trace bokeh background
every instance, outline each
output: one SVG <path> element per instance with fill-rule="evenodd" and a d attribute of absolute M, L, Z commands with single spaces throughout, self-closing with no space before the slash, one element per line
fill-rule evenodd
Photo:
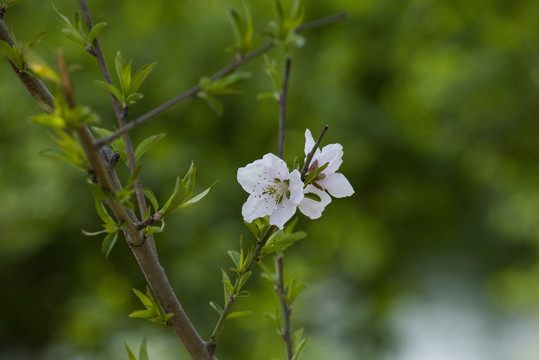
<path fill-rule="evenodd" d="M 348 20 L 307 32 L 305 46 L 293 52 L 285 152 L 288 162 L 302 155 L 305 127 L 317 134 L 325 123 L 331 125 L 323 143 L 340 143 L 345 147 L 342 170 L 357 191 L 352 197 L 333 201 L 320 220 L 309 221 L 300 215 L 298 226 L 310 235 L 285 253 L 286 271 L 307 284 L 293 311 L 293 328 L 303 327 L 310 339 L 303 358 L 310 360 L 539 359 L 539 265 L 537 254 L 539 243 L 539 2 L 524 0 L 403 0 L 307 0 L 306 21 L 348 11 Z M 143 289 L 146 283 L 125 243 L 119 242 L 107 260 L 100 253 L 100 238 L 84 237 L 80 229 L 94 231 L 101 227 L 82 172 L 37 155 L 40 150 L 53 146 L 47 130 L 27 122 L 29 116 L 41 112 L 4 61 L 0 66 L 0 359 L 127 359 L 124 343 L 136 350 L 146 336 L 151 359 L 188 359 L 180 344 L 168 329 L 126 316 L 140 306 L 131 288 Z M 217 318 L 208 301 L 222 302 L 221 268 L 231 264 L 226 251 L 253 240 L 242 223 L 241 206 L 247 195 L 236 182 L 236 169 L 276 149 L 278 107 L 271 101 L 256 101 L 256 94 L 272 89 L 260 58 L 244 68 L 253 74 L 241 96 L 223 98 L 224 116 L 216 116 L 203 101 L 188 100 L 131 133 L 135 143 L 151 134 L 164 132 L 168 135 L 143 158 L 142 182 L 163 202 L 172 192 L 176 175 L 183 175 L 193 159 L 198 165 L 198 189 L 202 190 L 218 178 L 220 183 L 204 201 L 170 218 L 166 232 L 156 237 L 161 259 L 185 308 L 204 338 L 209 336 Z M 131 109 L 132 119 L 171 98 L 230 62 L 233 37 L 224 5 L 239 7 L 239 0 L 121 1 L 90 0 L 94 21 L 109 23 L 100 40 L 111 66 L 117 49 L 137 67 L 157 60 L 158 65 L 141 90 L 146 97 Z M 36 50 L 51 64 L 56 50 L 62 47 L 68 61 L 81 67 L 73 76 L 78 101 L 92 107 L 101 117 L 103 126 L 112 128 L 114 118 L 107 95 L 92 82 L 101 77 L 93 60 L 77 45 L 59 35 L 61 25 L 49 2 L 33 0 L 11 8 L 4 18 L 19 40 L 28 40 L 43 29 L 48 31 Z M 251 317 L 229 321 L 217 354 L 221 360 L 282 358 L 282 341 L 262 314 L 279 308 L 270 285 L 257 274 L 248 283 L 253 296 L 238 302 L 235 309 L 255 311 Z M 250 2 L 259 32 L 272 17 L 271 1 Z M 55 0 L 56 8 L 71 17 L 77 7 L 77 1 Z M 282 67 L 283 49 L 275 49 L 270 54 Z"/>

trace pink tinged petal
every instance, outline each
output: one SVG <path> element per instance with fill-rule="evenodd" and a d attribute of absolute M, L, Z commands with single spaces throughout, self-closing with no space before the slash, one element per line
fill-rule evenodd
<path fill-rule="evenodd" d="M 328 162 L 330 163 L 327 168 L 323 172 L 324 174 L 333 173 L 338 170 L 342 163 L 343 149 L 342 145 L 338 144 L 329 144 L 322 149 L 320 157 L 318 158 L 319 166 L 321 166 Z"/>
<path fill-rule="evenodd" d="M 274 225 L 282 229 L 287 221 L 290 220 L 295 213 L 298 205 L 292 203 L 290 200 L 286 200 L 277 206 L 275 210 L 270 216 L 269 221 L 270 225 Z"/>
<path fill-rule="evenodd" d="M 277 206 L 275 202 L 272 198 L 265 196 L 254 195 L 250 195 L 246 202 L 244 204 L 242 208 L 242 215 L 245 221 L 249 223 L 256 219 L 256 218 L 263 217 L 267 215 L 271 215 L 275 210 Z"/>
<path fill-rule="evenodd" d="M 314 193 L 320 197 L 321 201 L 316 201 L 311 199 L 307 197 L 304 197 L 299 206 L 300 211 L 309 218 L 314 219 L 321 217 L 322 213 L 325 208 L 331 201 L 331 197 L 324 191 L 318 189 L 312 185 L 308 185 L 305 189 L 305 193 Z"/>
<path fill-rule="evenodd" d="M 350 196 L 355 193 L 351 185 L 344 175 L 340 173 L 330 173 L 323 179 L 316 182 L 330 193 L 333 197 L 340 198 Z"/>

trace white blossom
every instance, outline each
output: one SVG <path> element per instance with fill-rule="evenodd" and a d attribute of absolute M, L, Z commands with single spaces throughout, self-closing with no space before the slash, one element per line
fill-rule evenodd
<path fill-rule="evenodd" d="M 303 198 L 303 184 L 300 173 L 296 170 L 289 172 L 287 165 L 283 160 L 270 153 L 263 156 L 263 158 L 239 169 L 237 173 L 237 179 L 243 189 L 250 194 L 247 200 L 242 207 L 242 214 L 245 221 L 249 223 L 258 218 L 269 215 L 269 220 L 270 224 L 275 225 L 282 229 L 285 223 L 295 214 L 297 207 Z"/>
<path fill-rule="evenodd" d="M 325 165 L 328 164 L 326 168 L 311 182 L 304 189 L 305 196 L 299 205 L 300 211 L 311 219 L 315 219 L 320 217 L 325 207 L 331 202 L 331 198 L 328 193 L 332 196 L 338 198 L 350 196 L 354 193 L 352 186 L 343 174 L 336 172 L 342 163 L 343 149 L 342 145 L 338 144 L 329 144 L 321 149 L 317 148 L 308 168 L 308 174 Z M 315 144 L 315 142 L 309 129 L 307 129 L 305 133 L 306 142 L 304 151 L 306 156 L 311 152 Z M 317 197 L 320 199 L 312 199 Z"/>

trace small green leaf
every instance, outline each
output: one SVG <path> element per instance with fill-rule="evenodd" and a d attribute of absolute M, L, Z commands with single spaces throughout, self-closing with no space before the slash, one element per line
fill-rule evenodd
<path fill-rule="evenodd" d="M 118 101 L 122 101 L 122 97 L 120 91 L 114 86 L 104 81 L 98 80 L 94 80 L 94 83 L 98 85 L 106 90 L 114 96 Z"/>
<path fill-rule="evenodd" d="M 222 314 L 223 310 L 221 306 L 219 304 L 212 301 L 209 302 L 211 303 L 209 303 L 212 308 L 220 315 Z"/>
<path fill-rule="evenodd" d="M 152 135 L 145 139 L 140 142 L 135 151 L 135 159 L 137 160 L 147 151 L 158 142 L 165 137 L 166 134 L 162 133 L 160 134 Z"/>
<path fill-rule="evenodd" d="M 319 195 L 315 193 L 309 192 L 304 194 L 304 197 L 318 202 L 321 202 L 321 199 Z"/>
<path fill-rule="evenodd" d="M 241 257 L 240 252 L 239 252 L 235 250 L 230 250 L 227 252 L 229 256 L 230 256 L 236 267 L 236 269 L 239 269 L 241 266 Z"/>
<path fill-rule="evenodd" d="M 128 353 L 129 360 L 137 360 L 136 356 L 133 353 L 130 348 L 126 345 L 125 345 L 127 353 Z"/>
<path fill-rule="evenodd" d="M 108 223 L 115 223 L 115 222 L 108 212 L 106 210 L 101 200 L 95 199 L 94 203 L 97 211 L 98 216 L 100 217 L 103 222 Z"/>
<path fill-rule="evenodd" d="M 106 231 L 105 229 L 100 231 L 95 232 L 91 232 L 85 231 L 83 228 L 81 231 L 84 235 L 88 236 L 92 236 L 101 235 L 99 234 L 107 233 L 107 229 Z"/>
<path fill-rule="evenodd" d="M 252 311 L 234 311 L 236 312 L 232 312 L 227 315 L 226 320 L 230 320 L 230 319 L 243 317 L 250 316 L 252 313 Z"/>
<path fill-rule="evenodd" d="M 65 37 L 85 47 L 87 46 L 87 45 L 86 41 L 78 31 L 73 28 L 64 28 L 59 31 L 65 36 Z"/>
<path fill-rule="evenodd" d="M 251 275 L 252 274 L 251 270 L 240 275 L 237 280 L 237 288 L 236 292 L 240 290 L 242 290 L 241 289 L 247 281 Z"/>
<path fill-rule="evenodd" d="M 106 23 L 102 22 L 101 23 L 95 24 L 92 29 L 89 33 L 88 36 L 88 40 L 90 44 L 93 44 L 94 39 L 96 38 L 107 25 Z"/>
<path fill-rule="evenodd" d="M 186 201 L 174 209 L 174 211 L 194 204 L 198 202 L 208 195 L 218 182 L 218 180 L 217 180 L 208 188 L 194 197 Z"/>
<path fill-rule="evenodd" d="M 4 40 L 0 40 L 0 55 L 2 55 L 6 57 L 13 62 L 16 56 L 14 48 L 5 41 Z"/>
<path fill-rule="evenodd" d="M 190 167 L 182 180 L 186 189 L 186 198 L 190 197 L 194 189 L 196 181 L 196 166 L 194 161 L 192 161 Z"/>
<path fill-rule="evenodd" d="M 149 295 L 147 295 L 136 289 L 132 289 L 136 296 L 137 296 L 147 309 L 151 309 L 155 307 L 154 304 L 154 303 Z M 149 293 L 149 289 L 147 286 L 146 291 L 147 289 L 147 293 Z"/>
<path fill-rule="evenodd" d="M 147 351 L 147 345 L 146 338 L 144 338 L 140 347 L 139 352 L 139 360 L 149 360 L 149 357 Z"/>
<path fill-rule="evenodd" d="M 114 232 L 116 233 L 110 233 L 106 236 L 105 237 L 103 241 L 101 250 L 103 255 L 107 258 L 115 244 L 117 240 L 118 236 L 118 232 Z"/>
<path fill-rule="evenodd" d="M 160 211 L 160 212 L 163 217 L 178 209 L 176 208 L 181 205 L 185 199 L 186 191 L 185 187 L 180 177 L 178 175 L 176 182 L 175 188 L 173 193 Z"/>
<path fill-rule="evenodd" d="M 154 62 L 143 66 L 138 70 L 137 70 L 133 76 L 130 90 L 133 92 L 137 92 L 140 87 L 144 81 L 157 64 L 158 63 Z"/>
<path fill-rule="evenodd" d="M 128 315 L 128 316 L 132 318 L 136 318 L 149 319 L 155 316 L 154 312 L 150 310 L 136 310 L 132 312 Z"/>
<path fill-rule="evenodd" d="M 157 199 L 151 189 L 147 188 L 143 188 L 142 190 L 145 196 L 148 198 L 154 209 L 159 209 L 159 205 Z"/>
<path fill-rule="evenodd" d="M 250 292 L 246 290 L 243 290 L 239 292 L 236 296 L 237 298 L 244 297 L 248 297 L 250 296 Z"/>

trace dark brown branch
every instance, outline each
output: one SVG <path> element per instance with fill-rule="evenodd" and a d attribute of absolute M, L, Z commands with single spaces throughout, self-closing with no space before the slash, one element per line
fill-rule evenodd
<path fill-rule="evenodd" d="M 21 82 L 45 112 L 51 113 L 54 108 L 54 101 L 53 97 L 49 91 L 40 80 L 17 68 L 9 59 L 8 61 Z M 14 42 L 10 35 L 8 30 L 2 18 L 0 20 L 0 40 L 6 41 L 9 45 L 13 46 Z"/>

